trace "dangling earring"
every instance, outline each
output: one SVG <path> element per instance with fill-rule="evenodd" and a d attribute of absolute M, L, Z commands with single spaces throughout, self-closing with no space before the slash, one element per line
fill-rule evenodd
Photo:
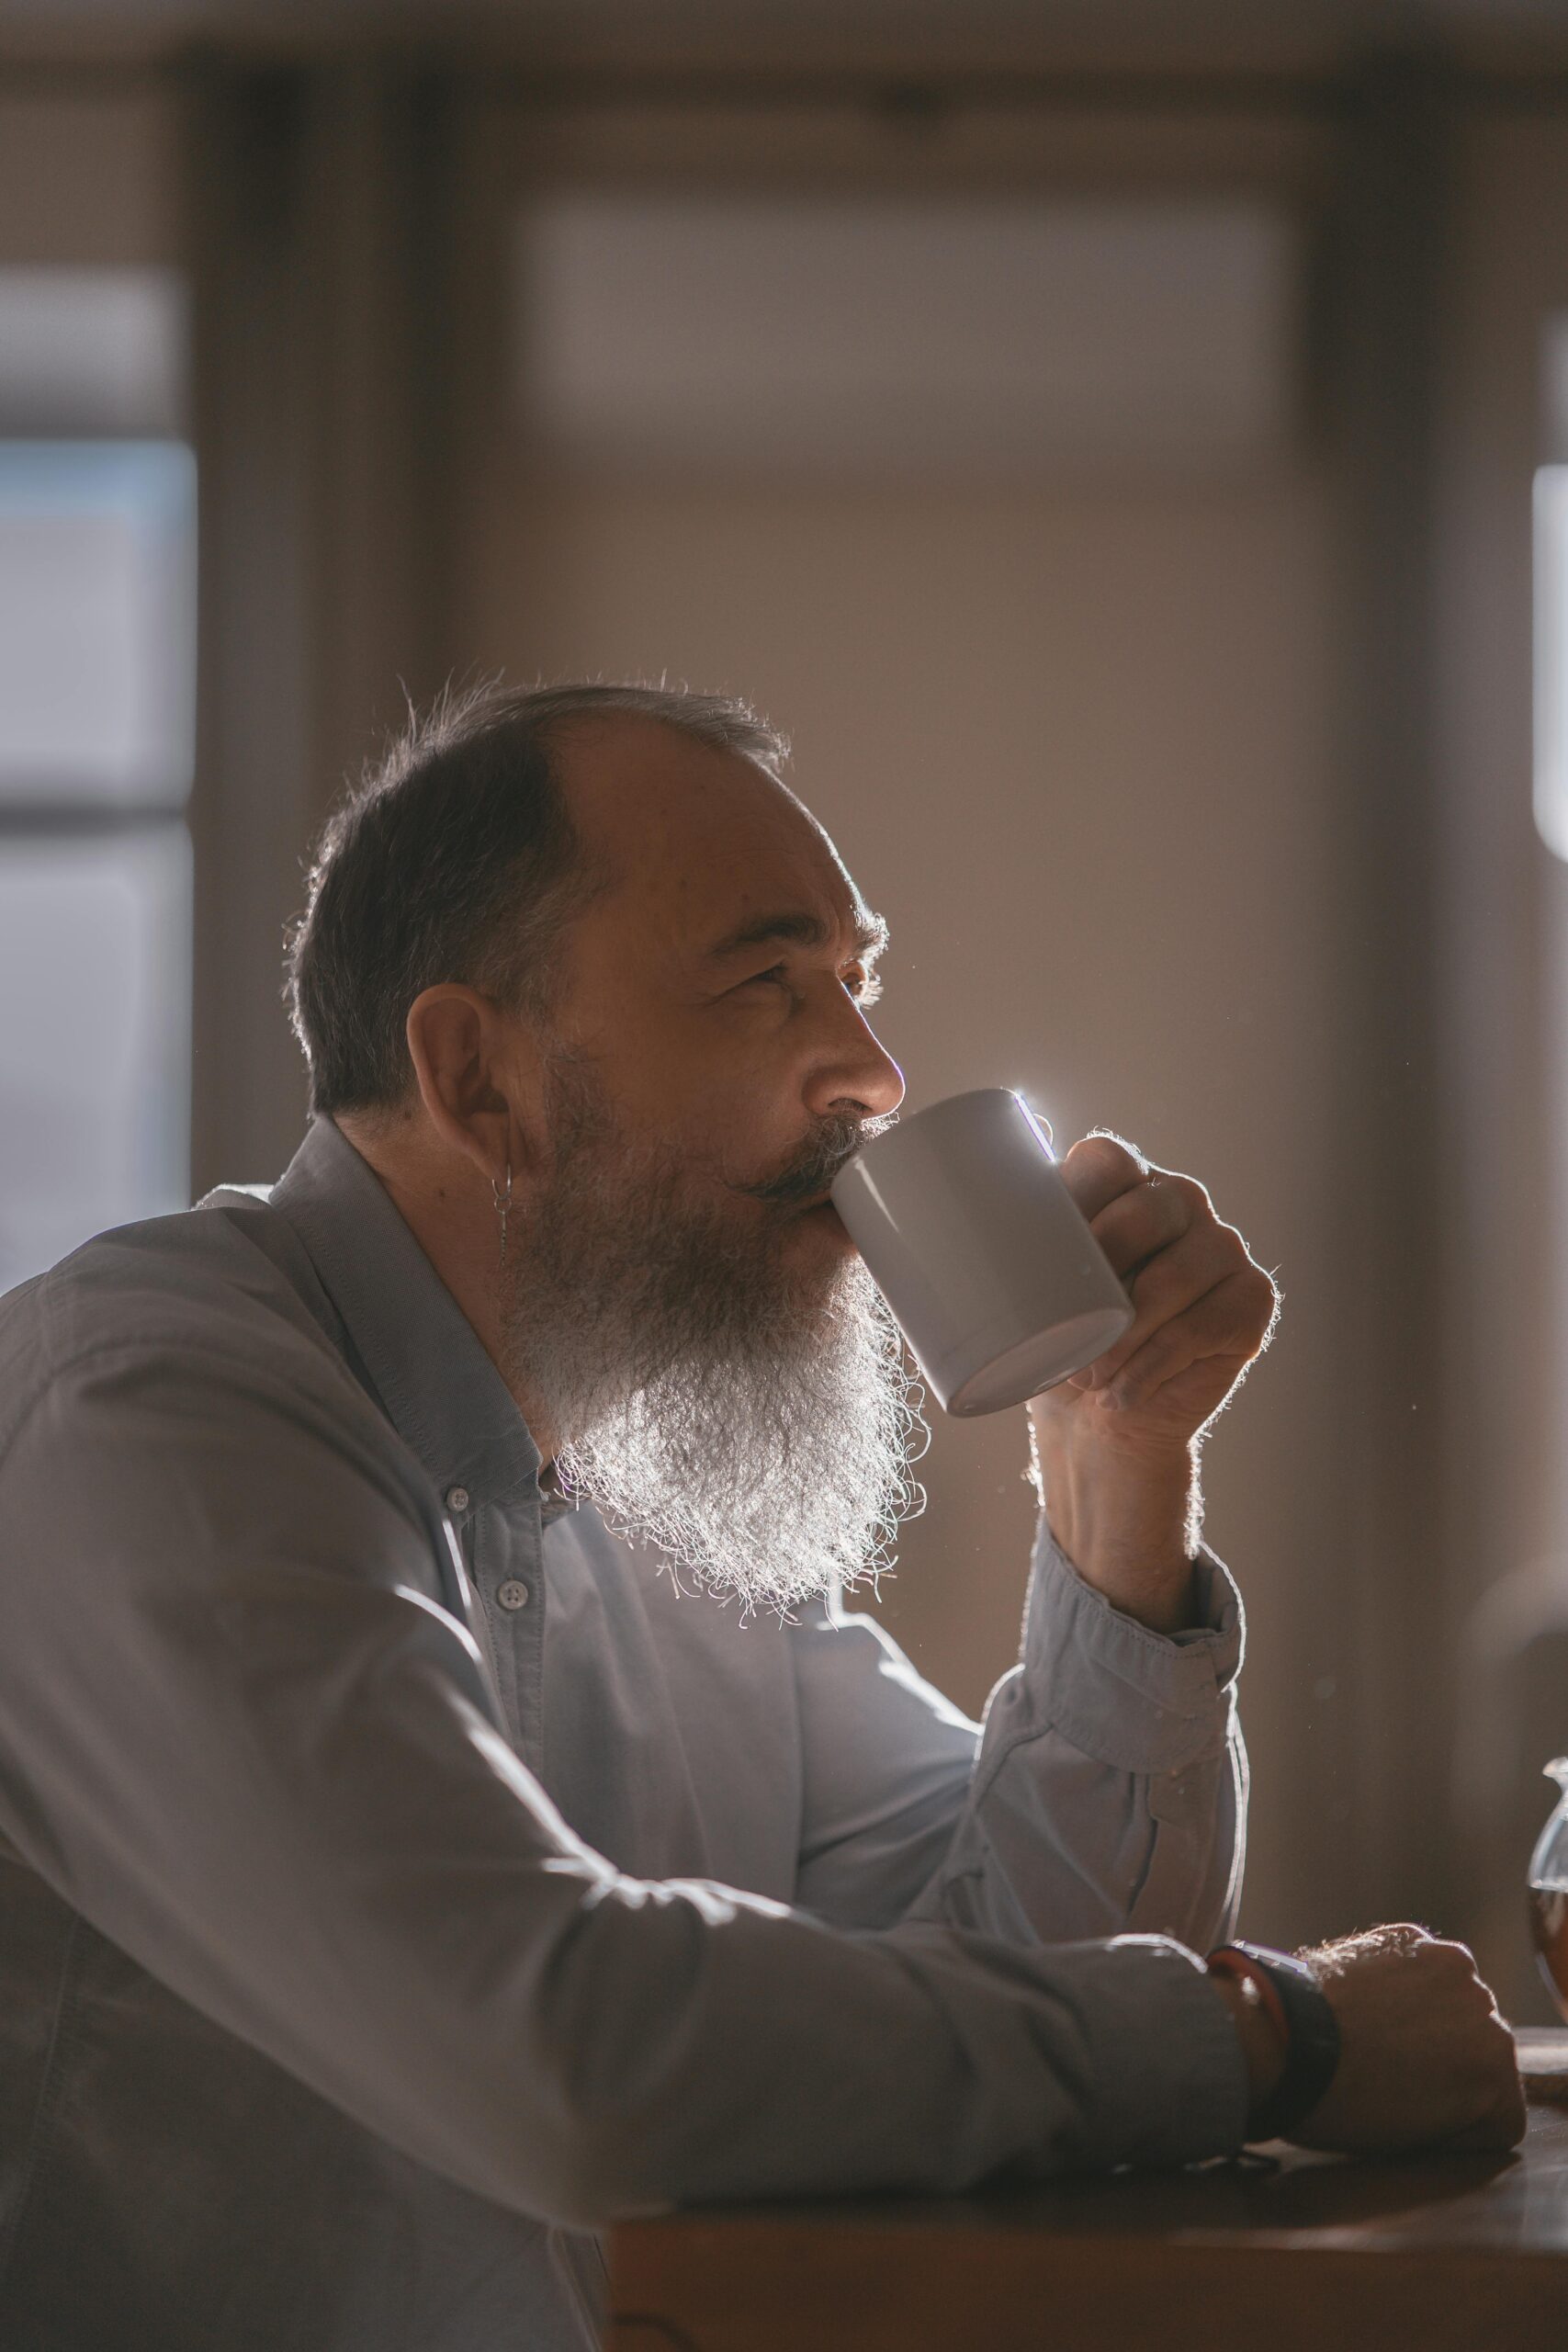
<path fill-rule="evenodd" d="M 506 1262 L 508 1217 L 513 1188 L 513 1172 L 508 1157 L 503 1192 L 500 1180 L 492 1179 L 492 1194 L 500 1221 L 500 1263 L 503 1268 Z"/>

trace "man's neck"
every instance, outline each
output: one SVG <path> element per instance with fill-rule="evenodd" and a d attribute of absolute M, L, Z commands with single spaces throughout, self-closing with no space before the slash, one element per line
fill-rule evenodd
<path fill-rule="evenodd" d="M 547 1425 L 537 1404 L 507 1372 L 499 1297 L 500 1228 L 491 1200 L 476 1172 L 449 1154 L 437 1162 L 421 1147 L 349 1114 L 334 1119 L 339 1130 L 373 1171 L 501 1374 L 545 1463 L 552 1462 L 558 1448 L 557 1433 Z"/>

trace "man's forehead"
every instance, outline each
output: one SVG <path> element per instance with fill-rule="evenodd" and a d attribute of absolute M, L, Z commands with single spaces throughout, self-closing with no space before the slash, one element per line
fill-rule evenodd
<path fill-rule="evenodd" d="M 604 910 L 647 922 L 671 941 L 705 955 L 777 936 L 810 944 L 841 932 L 860 952 L 874 953 L 886 929 L 870 911 L 824 829 L 790 790 L 742 755 L 709 746 L 660 721 L 637 718 L 593 729 L 598 741 L 580 741 L 560 763 L 563 785 L 586 847 L 604 860 L 612 877 Z"/>

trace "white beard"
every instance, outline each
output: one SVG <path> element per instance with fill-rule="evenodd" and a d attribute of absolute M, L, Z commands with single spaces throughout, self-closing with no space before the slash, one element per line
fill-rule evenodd
<path fill-rule="evenodd" d="M 562 1081 L 557 1174 L 532 1211 L 502 1299 L 506 1373 L 564 1434 L 555 1468 L 563 1491 L 592 1500 L 615 1532 L 641 1537 L 667 1553 L 676 1579 L 745 1608 L 790 1609 L 887 1568 L 898 1523 L 925 1502 L 908 1469 L 928 1434 L 896 1323 L 862 1261 L 852 1258 L 807 1281 L 781 1266 L 775 1241 L 789 1210 L 770 1209 L 770 1224 L 743 1231 L 716 1209 L 684 1199 L 684 1163 L 628 1149 L 589 1080 L 576 1072 Z M 835 1126 L 841 1159 L 853 1132 Z"/>

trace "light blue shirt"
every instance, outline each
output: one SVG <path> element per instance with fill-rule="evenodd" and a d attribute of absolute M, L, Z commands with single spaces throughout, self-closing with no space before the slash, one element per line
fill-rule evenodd
<path fill-rule="evenodd" d="M 877 2189 L 954 2191 L 991 2177 L 1204 2157 L 1239 2144 L 1247 2085 L 1234 2030 L 1191 1954 L 1227 1931 L 1239 1877 L 1244 1766 L 1233 1701 L 1242 1628 L 1229 1577 L 1205 1555 L 1195 1630 L 1168 1640 L 1109 1608 L 1041 1534 L 1018 1668 L 994 1691 L 982 1733 L 924 1682 L 871 1620 L 817 1604 L 787 1624 L 677 1593 L 659 1557 L 541 1493 L 539 1454 L 490 1358 L 368 1168 L 330 1122 L 318 1122 L 271 1195 L 225 1190 L 191 1213 L 104 1236 L 0 1305 L 0 2341 L 12 2352 L 94 2345 L 134 2352 L 547 2352 L 592 2345 L 604 2277 L 596 2233 L 615 2217 L 698 2200 Z"/>

